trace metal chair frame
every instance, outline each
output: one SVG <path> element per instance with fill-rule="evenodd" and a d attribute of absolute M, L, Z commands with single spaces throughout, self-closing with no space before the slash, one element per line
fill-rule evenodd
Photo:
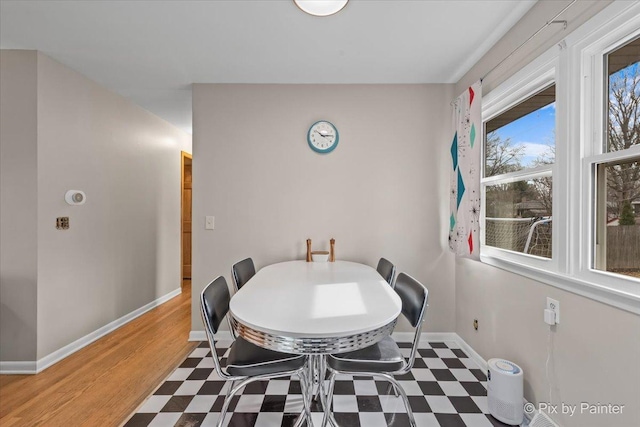
<path fill-rule="evenodd" d="M 336 375 L 340 374 L 377 377 L 385 379 L 392 384 L 396 392 L 396 398 L 399 394 L 403 399 L 411 425 L 412 427 L 416 427 L 415 418 L 406 394 L 403 388 L 392 375 L 402 375 L 410 372 L 414 364 L 425 314 L 428 306 L 428 291 L 425 287 L 426 291 L 419 317 L 418 323 L 415 327 L 415 332 L 408 361 L 404 361 L 403 366 L 400 370 L 389 372 L 378 372 L 348 371 L 336 370 L 327 364 L 326 367 L 330 374 L 329 379 L 329 387 L 327 392 L 324 415 L 322 425 L 324 427 L 330 422 L 335 426 L 339 426 L 330 410 L 333 399 L 333 394 Z M 408 275 L 407 276 L 419 284 L 420 282 Z"/>
<path fill-rule="evenodd" d="M 311 425 L 311 393 L 306 392 L 312 380 L 311 376 L 311 370 L 308 366 L 308 361 L 299 369 L 255 376 L 238 376 L 229 374 L 221 367 L 215 345 L 214 329 L 210 319 L 205 310 L 204 295 L 205 290 L 221 277 L 220 276 L 206 286 L 202 292 L 200 297 L 201 315 L 204 325 L 216 372 L 221 378 L 231 382 L 226 394 L 223 406 L 216 426 L 221 427 L 223 423 L 232 397 L 241 389 L 252 382 L 296 375 L 299 377 L 303 394 L 303 399 L 304 411 L 298 418 L 295 424 L 296 427 L 300 427 L 306 418 Z M 228 306 L 226 314 L 228 318 Z"/>

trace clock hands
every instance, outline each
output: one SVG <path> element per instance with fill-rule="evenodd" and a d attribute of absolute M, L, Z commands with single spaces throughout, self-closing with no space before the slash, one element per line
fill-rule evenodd
<path fill-rule="evenodd" d="M 325 135 L 320 132 L 316 130 L 314 131 L 317 133 L 322 137 L 326 139 L 327 138 L 329 138 L 333 136 L 331 135 Z"/>

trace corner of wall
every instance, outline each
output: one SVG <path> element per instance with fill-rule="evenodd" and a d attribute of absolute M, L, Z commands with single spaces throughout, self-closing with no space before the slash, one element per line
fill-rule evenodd
<path fill-rule="evenodd" d="M 0 361 L 14 363 L 20 369 L 35 360 L 37 349 L 37 233 L 34 225 L 37 219 L 37 56 L 35 51 L 15 50 L 1 50 L 0 55 L 0 144 L 0 214 L 1 220 L 0 259 Z"/>

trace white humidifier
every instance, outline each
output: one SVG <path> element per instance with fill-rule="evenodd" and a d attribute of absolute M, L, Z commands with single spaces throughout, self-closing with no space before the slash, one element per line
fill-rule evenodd
<path fill-rule="evenodd" d="M 487 376 L 488 380 L 487 391 L 489 412 L 493 417 L 502 422 L 511 425 L 519 425 L 522 423 L 524 414 L 523 407 L 523 371 L 519 366 L 512 362 L 502 359 L 493 358 L 488 361 L 488 372 Z"/>

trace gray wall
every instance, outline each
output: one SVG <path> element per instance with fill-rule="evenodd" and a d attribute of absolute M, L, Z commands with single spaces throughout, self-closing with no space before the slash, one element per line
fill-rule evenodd
<path fill-rule="evenodd" d="M 396 263 L 400 271 L 407 271 L 430 288 L 430 304 L 425 330 L 430 331 L 451 331 L 454 327 L 454 299 L 453 258 L 445 247 L 448 217 L 447 158 L 449 111 L 452 85 L 229 85 L 198 84 L 193 87 L 194 142 L 193 263 L 193 330 L 202 330 L 197 298 L 204 285 L 218 275 L 229 277 L 232 263 L 251 255 L 259 268 L 275 262 L 305 258 L 305 238 L 312 238 L 316 249 L 328 248 L 328 239 L 335 237 L 337 258 L 375 265 L 382 255 Z M 306 134 L 310 125 L 321 118 L 336 124 L 341 140 L 335 151 L 327 155 L 316 154 L 307 145 Z M 204 215 L 215 215 L 216 230 L 204 231 Z"/>
<path fill-rule="evenodd" d="M 578 404 L 582 402 L 627 404 L 621 416 L 575 416 L 551 415 L 564 427 L 634 426 L 640 418 L 640 365 L 638 361 L 640 357 L 640 316 L 610 306 L 482 263 L 460 259 L 455 261 L 456 291 L 456 332 L 484 358 L 501 357 L 507 358 L 521 365 L 525 372 L 525 397 L 534 403 L 548 402 L 550 386 L 554 403 Z M 553 25 L 483 81 L 483 90 L 485 94 L 609 4 L 609 1 L 578 1 L 561 19 L 570 19 L 566 32 L 561 27 Z M 460 92 L 508 55 L 511 51 L 564 7 L 569 1 L 554 2 L 546 1 L 537 3 L 523 19 L 476 64 L 456 86 L 456 93 Z M 549 332 L 549 326 L 543 322 L 543 311 L 548 296 L 560 301 L 562 322 Z M 546 378 L 547 347 L 550 346 L 549 382 Z M 480 320 L 479 332 L 474 331 L 472 324 L 474 317 Z"/>
<path fill-rule="evenodd" d="M 37 285 L 37 195 L 37 55 L 35 51 L 0 51 L 0 236 L 0 360 L 23 361 L 32 361 L 36 359 Z"/>
<path fill-rule="evenodd" d="M 640 337 L 640 316 L 610 306 L 482 263 L 460 259 L 456 264 L 456 332 L 486 360 L 495 357 L 505 358 L 519 364 L 525 372 L 525 398 L 537 404 L 549 401 L 551 388 L 553 403 L 579 404 L 583 402 L 625 404 L 622 415 L 576 415 L 572 416 L 550 415 L 564 427 L 636 426 L 640 417 Z M 561 323 L 551 328 L 542 321 L 547 296 L 560 301 Z M 479 331 L 474 331 L 472 324 L 474 318 L 479 320 Z M 546 361 L 550 353 L 549 378 L 547 382 Z"/>
<path fill-rule="evenodd" d="M 164 121 L 43 54 L 34 53 L 3 51 L 1 58 L 28 55 L 33 58 L 29 70 L 32 76 L 24 93 L 37 93 L 37 103 L 30 102 L 28 114 L 39 118 L 24 124 L 31 150 L 23 168 L 21 158 L 11 158 L 11 163 L 28 178 L 23 189 L 30 205 L 15 207 L 21 218 L 5 241 L 5 160 L 5 148 L 19 153 L 27 148 L 17 146 L 18 140 L 5 139 L 5 112 L 20 104 L 9 99 L 5 110 L 5 60 L 2 64 L 3 91 L 2 96 L 3 250 L 24 234 L 29 237 L 29 247 L 24 249 L 34 260 L 18 273 L 13 266 L 2 265 L 3 291 L 22 287 L 24 283 L 35 283 L 35 255 L 37 251 L 37 354 L 33 335 L 28 346 L 17 339 L 10 340 L 11 353 L 1 360 L 29 360 L 40 359 L 107 324 L 180 287 L 180 150 L 190 151 L 190 136 Z M 68 189 L 84 190 L 87 195 L 86 205 L 68 206 L 63 199 Z M 70 230 L 62 231 L 54 229 L 57 216 L 70 216 Z M 31 297 L 31 310 L 25 310 L 11 299 L 7 309 L 31 312 L 35 323 L 35 293 Z M 25 77 L 14 73 L 7 76 L 17 82 Z M 9 324 L 10 337 L 17 333 L 15 327 Z M 30 324 L 31 331 L 35 334 L 35 324 Z M 37 149 L 37 171 L 34 167 Z"/>
<path fill-rule="evenodd" d="M 181 281 L 180 250 L 180 150 L 190 151 L 189 135 L 118 95 L 107 90 L 78 73 L 39 53 L 38 82 L 38 158 L 38 358 L 42 357 L 116 319 L 180 287 Z M 81 206 L 68 206 L 62 198 L 68 189 L 78 189 L 87 192 L 87 203 Z M 70 215 L 71 229 L 63 232 L 54 229 L 55 217 Z"/>

